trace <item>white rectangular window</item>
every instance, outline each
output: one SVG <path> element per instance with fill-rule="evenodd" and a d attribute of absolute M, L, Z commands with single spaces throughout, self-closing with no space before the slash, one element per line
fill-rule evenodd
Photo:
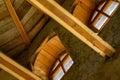
<path fill-rule="evenodd" d="M 67 70 L 68 72 L 68 69 L 72 66 L 73 62 L 74 61 L 70 58 L 64 66 L 66 72 Z"/>
<path fill-rule="evenodd" d="M 118 6 L 120 4 L 117 2 L 112 2 L 112 3 L 105 12 L 107 14 L 110 16 Z"/>
<path fill-rule="evenodd" d="M 55 80 L 59 80 L 63 77 L 64 73 L 62 69 L 58 72 L 58 74 L 52 79 Z"/>
<path fill-rule="evenodd" d="M 107 21 L 108 17 L 107 17 L 104 15 L 102 15 L 98 21 L 95 26 L 96 29 L 100 30 L 104 23 Z"/>

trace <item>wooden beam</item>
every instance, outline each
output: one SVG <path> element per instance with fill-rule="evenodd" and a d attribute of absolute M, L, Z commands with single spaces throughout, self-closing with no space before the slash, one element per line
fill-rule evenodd
<path fill-rule="evenodd" d="M 30 41 L 27 34 L 24 29 L 23 26 L 20 21 L 14 9 L 10 0 L 5 0 L 6 4 L 7 7 L 12 18 L 14 22 L 15 23 L 18 30 L 23 40 L 26 44 L 30 44 Z"/>
<path fill-rule="evenodd" d="M 17 63 L 8 57 L 6 56 L 1 52 L 0 53 L 0 68 L 1 68 L 12 75 L 20 80 L 41 80 L 41 79 L 28 70 Z"/>
<path fill-rule="evenodd" d="M 82 41 L 90 47 L 101 55 L 104 56 L 111 56 L 113 52 L 115 52 L 114 48 L 113 48 L 107 43 L 103 40 L 97 35 L 92 31 L 85 25 L 71 14 L 63 8 L 53 0 L 27 0 L 29 3 L 41 10 L 51 17 L 59 23 L 65 28 L 73 34 Z"/>

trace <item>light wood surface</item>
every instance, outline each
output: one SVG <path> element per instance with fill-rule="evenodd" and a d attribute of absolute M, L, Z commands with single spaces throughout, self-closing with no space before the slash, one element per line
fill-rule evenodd
<path fill-rule="evenodd" d="M 82 22 L 77 19 L 71 14 L 63 8 L 53 0 L 26 0 L 34 6 L 41 10 L 57 21 L 59 23 L 65 28 L 73 34 L 82 41 L 90 47 L 97 52 L 102 56 L 111 56 L 115 51 L 115 49 L 113 48 L 106 42 L 97 35 L 92 31 L 85 25 Z"/>

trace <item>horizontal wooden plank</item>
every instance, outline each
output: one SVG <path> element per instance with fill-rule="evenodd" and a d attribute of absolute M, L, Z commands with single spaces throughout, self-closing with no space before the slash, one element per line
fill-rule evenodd
<path fill-rule="evenodd" d="M 26 0 L 30 3 L 50 16 L 63 26 L 65 28 L 73 34 L 78 38 L 81 40 L 90 47 L 97 52 L 102 56 L 111 56 L 115 51 L 115 49 L 113 48 L 106 42 L 97 35 L 92 31 L 85 25 L 80 21 L 77 19 L 67 11 L 59 5 L 53 0 L 52 1 L 50 0 L 38 0 L 40 1 L 36 0 Z"/>

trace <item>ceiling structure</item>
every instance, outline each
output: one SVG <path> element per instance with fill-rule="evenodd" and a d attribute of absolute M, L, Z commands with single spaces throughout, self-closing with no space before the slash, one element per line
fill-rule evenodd
<path fill-rule="evenodd" d="M 6 1 L 0 0 L 0 10 L 1 8 L 0 15 L 0 49 L 7 55 L 11 57 L 14 57 L 20 55 L 21 52 L 26 51 L 24 50 L 29 48 L 28 47 L 32 44 L 33 44 L 32 42 L 36 37 L 40 31 L 44 26 L 47 22 L 49 22 L 50 17 L 52 18 L 60 24 L 67 30 L 73 34 L 75 36 L 81 41 L 85 43 L 87 45 L 92 49 L 104 57 L 107 56 L 112 56 L 115 51 L 115 49 L 105 41 L 101 38 L 94 32 L 90 29 L 89 28 L 87 24 L 80 20 L 76 18 L 78 14 L 75 13 L 77 13 L 77 9 L 76 12 L 72 9 L 76 9 L 75 8 L 77 4 L 85 6 L 86 4 L 84 5 L 84 1 L 78 2 L 80 0 L 71 1 L 73 4 L 71 8 L 71 12 L 73 12 L 73 15 L 66 10 L 61 6 L 66 1 L 62 0 L 58 0 L 57 2 L 53 0 L 26 0 L 28 1 L 22 0 L 4 0 Z M 8 69 L 8 71 L 8 72 L 12 73 L 15 76 L 20 78 L 21 80 L 21 77 L 15 74 L 14 73 L 14 69 L 13 72 L 9 70 L 11 70 L 13 69 Z M 32 75 L 33 79 L 34 78 L 38 80 L 39 78 L 34 75 L 33 76 L 28 70 L 28 74 Z M 9 59 L 8 58 L 1 55 L 1 59 L 5 59 L 9 61 Z M 35 48 L 35 50 L 37 49 L 40 44 L 40 42 L 39 42 Z M 24 70 L 24 68 L 22 68 L 19 66 L 16 67 Z M 17 65 L 11 64 L 9 65 L 14 66 L 16 66 Z M 0 68 L 6 69 L 4 66 Z M 20 75 L 21 73 L 20 74 L 15 71 L 15 73 L 19 74 Z M 23 77 L 24 79 L 24 75 L 21 75 Z M 35 52 L 31 52 L 32 54 Z M 6 67 L 9 66 L 8 64 Z M 11 60 L 10 64 L 12 62 Z M 28 77 L 25 78 L 28 79 Z M 90 5 L 89 1 L 88 2 Z M 43 40 L 45 39 L 44 37 Z M 3 27 L 4 25 L 4 29 Z M 77 2 L 79 3 L 76 3 Z M 42 44 L 42 41 L 41 42 Z M 13 62 L 14 64 L 14 61 Z"/>

